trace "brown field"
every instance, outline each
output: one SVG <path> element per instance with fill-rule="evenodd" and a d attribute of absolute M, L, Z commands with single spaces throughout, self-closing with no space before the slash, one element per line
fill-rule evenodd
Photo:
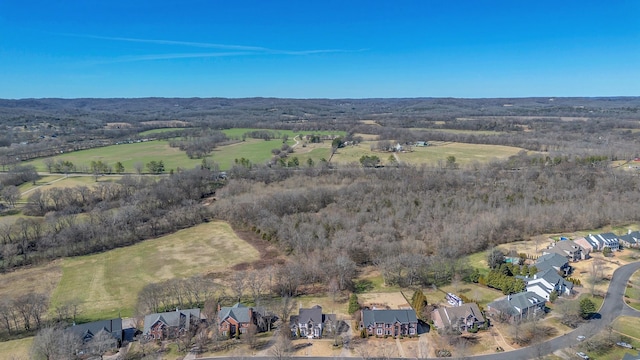
<path fill-rule="evenodd" d="M 366 125 L 373 125 L 380 126 L 380 124 L 375 120 L 360 120 L 359 122 Z"/>
<path fill-rule="evenodd" d="M 62 276 L 62 269 L 60 265 L 60 261 L 55 261 L 46 265 L 33 267 L 23 268 L 8 273 L 0 274 L 0 298 L 5 298 L 10 297 L 14 298 L 29 293 L 43 293 L 49 296 L 57 286 Z"/>
<path fill-rule="evenodd" d="M 148 121 L 142 122 L 139 124 L 161 127 L 184 127 L 190 125 L 188 122 L 179 120 L 159 121 L 157 120 L 155 121 Z"/>
<path fill-rule="evenodd" d="M 33 341 L 33 337 L 30 337 L 22 339 L 0 342 L 0 359 L 13 360 L 25 360 L 30 358 L 29 355 L 30 348 Z"/>

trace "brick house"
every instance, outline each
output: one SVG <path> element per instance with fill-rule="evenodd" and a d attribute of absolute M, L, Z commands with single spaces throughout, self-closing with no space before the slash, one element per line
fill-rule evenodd
<path fill-rule="evenodd" d="M 410 336 L 417 335 L 417 329 L 418 321 L 414 309 L 382 310 L 375 310 L 363 309 L 361 313 L 360 329 L 365 329 L 369 335 L 382 336 Z"/>
<path fill-rule="evenodd" d="M 218 307 L 218 322 L 220 334 L 227 336 L 233 336 L 238 333 L 243 334 L 249 330 L 250 325 L 256 323 L 253 309 L 245 306 L 239 302 L 231 307 Z"/>

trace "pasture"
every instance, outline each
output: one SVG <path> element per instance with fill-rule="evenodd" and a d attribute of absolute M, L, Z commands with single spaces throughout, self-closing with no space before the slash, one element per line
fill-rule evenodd
<path fill-rule="evenodd" d="M 30 359 L 29 353 L 34 338 L 32 336 L 27 338 L 0 342 L 0 359 L 14 360 L 25 359 Z"/>
<path fill-rule="evenodd" d="M 260 257 L 258 251 L 237 236 L 226 222 L 211 222 L 188 228 L 160 238 L 149 240 L 124 248 L 115 249 L 104 253 L 64 259 L 60 263 L 62 276 L 58 285 L 53 293 L 51 303 L 52 307 L 73 299 L 78 299 L 82 303 L 80 316 L 84 322 L 120 316 L 133 316 L 139 290 L 147 284 L 172 279 L 227 270 L 238 263 L 254 261 Z"/>
<path fill-rule="evenodd" d="M 413 151 L 409 152 L 402 152 L 398 153 L 399 161 L 415 165 L 422 164 L 436 164 L 440 161 L 444 161 L 450 156 L 454 156 L 458 164 L 463 165 L 467 165 L 476 161 L 480 163 L 485 163 L 495 159 L 504 159 L 517 154 L 524 149 L 515 147 L 495 145 L 474 144 L 460 143 L 445 143 L 441 145 L 422 147 L 413 147 Z"/>
<path fill-rule="evenodd" d="M 176 148 L 170 147 L 168 141 L 148 141 L 138 143 L 114 145 L 103 147 L 66 153 L 53 157 L 55 159 L 70 161 L 78 168 L 84 167 L 89 168 L 91 161 L 102 161 L 112 166 L 117 162 L 121 162 L 124 166 L 126 173 L 135 173 L 134 164 L 138 162 L 145 164 L 153 160 L 158 161 L 163 160 L 167 173 L 170 169 L 185 168 L 192 168 L 201 164 L 202 159 L 189 159 L 186 153 Z M 39 172 L 46 172 L 47 169 L 42 159 L 35 159 L 23 163 L 26 165 L 34 165 Z M 148 171 L 145 167 L 142 172 Z"/>
<path fill-rule="evenodd" d="M 189 128 L 176 127 L 173 127 L 169 128 L 161 128 L 149 130 L 138 133 L 139 136 L 147 136 L 156 134 L 161 133 L 169 132 L 180 131 L 187 129 L 191 129 Z"/>

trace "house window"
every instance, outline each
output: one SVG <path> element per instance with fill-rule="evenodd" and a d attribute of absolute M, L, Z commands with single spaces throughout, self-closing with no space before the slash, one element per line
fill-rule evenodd
<path fill-rule="evenodd" d="M 383 330 L 381 329 L 377 329 L 377 335 L 382 335 L 383 334 Z"/>

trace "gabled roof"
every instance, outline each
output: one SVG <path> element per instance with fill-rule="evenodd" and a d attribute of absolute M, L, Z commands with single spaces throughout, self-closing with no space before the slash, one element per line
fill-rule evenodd
<path fill-rule="evenodd" d="M 290 318 L 291 325 L 308 323 L 319 324 L 324 323 L 328 321 L 334 321 L 336 318 L 335 314 L 322 314 L 322 307 L 318 305 L 308 309 L 303 308 L 299 309 L 299 315 L 292 315 Z"/>
<path fill-rule="evenodd" d="M 536 306 L 540 306 L 540 304 L 544 304 L 546 300 L 540 296 L 533 292 L 527 291 L 529 292 L 523 292 L 511 295 L 506 298 L 489 303 L 488 306 L 497 310 L 504 313 L 515 316 L 520 314 L 516 308 L 516 307 L 521 310 Z"/>
<path fill-rule="evenodd" d="M 528 282 L 535 279 L 543 279 L 547 282 L 555 286 L 559 284 L 563 284 L 567 289 L 572 289 L 574 284 L 571 282 L 566 280 L 555 271 L 556 270 L 551 268 L 546 270 L 538 272 L 534 275 L 534 279 L 529 278 L 524 280 Z"/>
<path fill-rule="evenodd" d="M 444 326 L 449 326 L 456 322 L 457 319 L 466 319 L 471 316 L 479 321 L 483 321 L 484 318 L 477 304 L 475 303 L 466 303 L 460 306 L 450 307 L 441 307 L 435 310 L 439 312 Z"/>
<path fill-rule="evenodd" d="M 580 250 L 580 251 L 584 251 L 585 250 L 583 247 L 571 240 L 562 240 L 564 241 L 560 241 L 556 242 L 552 249 L 554 248 L 557 249 L 567 252 L 572 253 L 574 253 Z"/>
<path fill-rule="evenodd" d="M 178 310 L 170 312 L 158 313 L 146 315 L 144 321 L 144 328 L 143 333 L 147 334 L 153 325 L 160 321 L 170 327 L 179 327 L 183 325 L 188 329 L 192 320 L 194 319 L 199 320 L 200 318 L 200 309 L 196 308 L 194 309 Z M 184 320 L 185 323 L 181 324 L 181 316 Z"/>
<path fill-rule="evenodd" d="M 116 319 L 105 320 L 99 321 L 76 325 L 71 326 L 69 329 L 70 331 L 84 339 L 88 337 L 92 337 L 96 335 L 103 330 L 111 334 L 115 338 L 119 341 L 122 341 L 122 318 L 114 318 Z"/>
<path fill-rule="evenodd" d="M 539 257 L 535 264 L 536 268 L 539 270 L 545 270 L 556 267 L 561 268 L 565 266 L 568 262 L 567 258 L 557 253 L 549 253 L 551 254 L 546 254 Z"/>
<path fill-rule="evenodd" d="M 619 240 L 624 241 L 630 244 L 636 244 L 640 242 L 640 231 L 634 231 L 619 237 Z"/>
<path fill-rule="evenodd" d="M 249 323 L 251 320 L 251 315 L 252 309 L 247 307 L 241 303 L 237 303 L 231 307 L 222 307 L 219 312 L 218 317 L 219 321 L 222 322 L 230 317 L 239 323 Z"/>
<path fill-rule="evenodd" d="M 417 323 L 417 318 L 414 310 L 410 309 L 381 310 L 372 310 L 366 309 L 362 311 L 362 320 L 365 327 L 373 326 L 376 323 L 392 324 L 397 323 L 406 324 L 413 323 Z"/>

